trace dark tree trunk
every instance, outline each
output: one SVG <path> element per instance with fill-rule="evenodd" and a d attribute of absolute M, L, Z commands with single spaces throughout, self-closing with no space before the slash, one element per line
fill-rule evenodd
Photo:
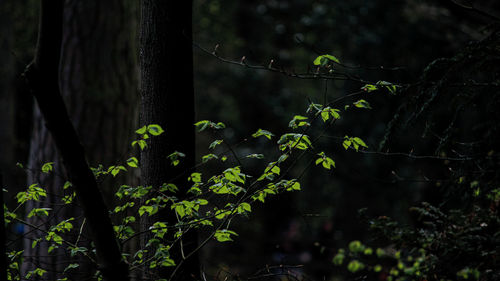
<path fill-rule="evenodd" d="M 140 29 L 141 43 L 140 55 L 141 63 L 141 94 L 142 100 L 141 125 L 158 124 L 165 129 L 165 133 L 152 139 L 146 150 L 141 155 L 141 180 L 143 185 L 156 188 L 165 183 L 174 183 L 181 189 L 176 196 L 183 198 L 188 188 L 186 180 L 192 167 L 194 167 L 194 104 L 192 46 L 191 34 L 192 30 L 192 1 L 156 0 L 143 0 L 142 4 L 141 31 Z M 198 280 L 200 268 L 196 255 L 189 259 L 183 261 L 178 244 L 171 250 L 171 254 L 177 263 L 182 263 L 172 277 L 172 280 Z M 145 219 L 142 223 L 143 229 L 147 229 L 154 221 L 159 220 L 174 225 L 177 221 L 172 211 L 166 210 L 155 217 Z M 188 254 L 196 248 L 197 238 L 195 231 L 189 231 L 182 239 L 184 253 Z M 177 150 L 186 154 L 179 165 L 174 168 L 166 156 Z M 148 272 L 146 278 L 160 274 L 162 278 L 170 278 L 173 272 L 173 268 L 165 268 L 159 271 Z M 145 235 L 143 242 L 147 241 L 149 236 Z"/>
<path fill-rule="evenodd" d="M 138 85 L 138 68 L 136 56 L 136 30 L 137 6 L 133 0 L 112 0 L 104 1 L 94 0 L 82 1 L 70 0 L 65 2 L 63 16 L 62 49 L 60 68 L 58 73 L 61 92 L 69 111 L 71 119 L 86 150 L 91 167 L 102 164 L 106 167 L 124 159 L 137 123 Z M 55 148 L 53 139 L 45 126 L 39 109 L 35 108 L 29 167 L 33 168 L 28 177 L 28 183 L 38 183 L 48 191 L 47 198 L 43 203 L 33 202 L 27 206 L 27 211 L 33 208 L 46 207 L 53 208 L 53 215 L 47 225 L 36 219 L 29 220 L 36 225 L 42 224 L 44 228 L 62 220 L 75 217 L 74 226 L 78 231 L 83 224 L 83 233 L 77 246 L 90 247 L 88 223 L 83 223 L 82 209 L 74 204 L 62 206 L 61 198 L 64 181 L 62 165 L 59 159 L 60 155 Z M 26 239 L 25 246 L 26 261 L 23 265 L 24 274 L 38 264 L 49 271 L 42 279 L 55 280 L 62 277 L 61 273 L 69 263 L 79 263 L 79 269 L 67 272 L 72 281 L 92 278 L 95 268 L 88 259 L 81 257 L 72 258 L 62 249 L 54 250 L 51 255 L 47 255 L 48 243 L 41 243 L 37 248 L 32 248 L 30 239 Z M 128 175 L 117 181 L 106 180 L 100 183 L 106 202 L 110 203 L 115 190 L 124 179 L 129 180 L 134 176 Z M 45 175 L 36 171 L 44 162 L 55 162 L 54 167 L 56 174 Z M 29 238 L 40 237 L 40 233 L 27 229 Z M 67 236 L 73 243 L 78 237 Z"/>
<path fill-rule="evenodd" d="M 77 198 L 83 209 L 84 214 L 89 226 L 92 239 L 95 245 L 99 266 L 105 280 L 128 280 L 128 266 L 123 260 L 115 236 L 107 208 L 104 203 L 95 178 L 86 160 L 83 147 L 71 122 L 59 89 L 59 61 L 61 57 L 63 1 L 42 0 L 40 16 L 39 33 L 34 62 L 27 67 L 26 78 L 45 121 L 45 125 L 51 135 L 63 161 L 66 172 L 75 189 Z"/>
<path fill-rule="evenodd" d="M 15 121 L 14 116 L 14 89 L 13 85 L 15 64 L 13 58 L 12 51 L 13 31 L 12 20 L 8 9 L 6 1 L 0 0 L 0 34 L 3 34 L 0 38 L 0 60 L 2 64 L 0 67 L 0 142 L 0 169 L 7 175 L 12 175 L 15 164 L 14 159 L 15 144 L 14 135 L 14 125 Z M 14 181 L 6 175 L 5 184 L 9 186 L 14 186 Z"/>
<path fill-rule="evenodd" d="M 5 224 L 4 209 L 3 207 L 4 203 L 3 180 L 1 172 L 0 174 L 0 280 L 7 280 L 7 270 L 8 266 L 7 259 L 7 253 L 6 244 L 7 246 L 6 233 Z"/>

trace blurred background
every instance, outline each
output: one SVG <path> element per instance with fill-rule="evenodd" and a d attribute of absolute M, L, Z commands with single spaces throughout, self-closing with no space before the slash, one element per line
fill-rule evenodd
<path fill-rule="evenodd" d="M 312 61 L 320 54 L 331 54 L 350 67 L 343 70 L 357 77 L 372 81 L 384 80 L 404 84 L 416 83 L 429 63 L 436 59 L 452 57 L 471 42 L 483 39 L 489 34 L 487 27 L 491 19 L 481 13 L 465 9 L 453 1 L 381 0 L 358 1 L 264 0 L 259 1 L 195 0 L 193 14 L 196 120 L 223 121 L 227 126 L 223 136 L 234 148 L 237 154 L 262 153 L 272 158 L 280 154 L 273 145 L 261 140 L 254 140 L 236 145 L 260 128 L 268 130 L 278 136 L 289 131 L 288 122 L 296 115 L 305 115 L 309 102 L 326 103 L 359 90 L 364 85 L 354 81 L 303 80 L 263 70 L 256 70 L 225 63 L 201 49 L 216 51 L 220 57 L 238 62 L 244 57 L 248 64 L 267 66 L 273 59 L 273 65 L 291 72 L 306 72 L 313 69 Z M 224 280 L 225 276 L 251 276 L 264 269 L 283 265 L 314 280 L 335 280 L 337 272 L 331 263 L 334 253 L 352 240 L 370 241 L 371 236 L 358 214 L 358 209 L 365 208 L 368 216 L 390 216 L 403 223 L 414 223 L 407 209 L 419 201 L 440 201 L 439 179 L 447 172 L 441 161 L 427 161 L 403 157 L 345 151 L 342 147 L 343 135 L 359 136 L 368 144 L 370 152 L 378 150 L 384 138 L 388 124 L 404 99 L 404 95 L 377 94 L 366 97 L 373 109 L 347 111 L 316 145 L 319 151 L 324 151 L 336 161 L 336 168 L 331 171 L 308 167 L 308 160 L 301 161 L 290 170 L 290 178 L 301 176 L 302 191 L 270 198 L 265 204 L 254 205 L 252 215 L 233 222 L 232 226 L 239 235 L 233 243 L 210 244 L 203 250 L 201 258 L 205 271 L 219 280 Z M 131 116 L 132 120 L 116 124 L 122 131 L 134 132 L 137 113 L 138 82 L 137 61 L 137 36 L 138 6 L 130 1 L 102 3 L 98 1 L 68 1 L 67 19 L 70 23 L 77 13 L 86 12 L 104 25 L 91 26 L 85 32 L 103 26 L 99 37 L 88 36 L 87 41 L 67 40 L 66 57 L 94 62 L 104 55 L 114 56 L 110 63 L 76 63 L 74 76 L 82 77 L 75 87 L 86 83 L 87 90 L 96 93 L 90 102 L 80 102 L 77 97 L 71 97 L 70 109 L 85 106 L 90 110 L 101 101 L 107 88 L 120 88 L 112 93 L 111 105 L 122 101 L 121 93 L 128 93 L 127 104 L 116 111 L 114 107 L 103 106 L 104 113 L 81 123 L 98 123 L 112 115 Z M 16 162 L 35 163 L 29 147 L 37 129 L 33 120 L 33 100 L 25 88 L 21 74 L 32 58 L 36 41 L 38 1 L 0 0 L 0 156 L 0 167 L 10 196 L 26 186 L 26 172 L 16 167 Z M 420 134 L 395 133 L 397 141 L 391 143 L 389 151 L 427 155 L 435 153 L 418 140 Z M 198 159 L 209 152 L 208 146 L 216 137 L 202 132 L 197 139 Z M 110 163 L 129 149 L 122 146 L 104 158 L 90 156 L 92 164 Z M 500 10 L 497 1 L 473 1 L 479 10 L 497 15 Z M 109 47 L 108 53 L 100 54 L 93 50 L 117 41 L 108 38 L 113 33 L 123 33 L 118 44 L 127 45 L 124 49 Z M 266 162 L 250 159 L 243 162 L 246 173 L 256 175 Z M 128 60 L 119 67 L 125 69 L 98 83 L 99 75 L 86 73 L 114 70 L 119 60 Z M 91 126 L 81 125 L 80 135 L 92 135 L 96 129 Z M 356 100 L 346 99 L 336 106 L 340 108 Z M 323 128 L 313 125 L 310 135 L 320 132 Z M 206 166 L 200 172 L 209 173 L 217 167 Z M 89 156 L 97 153 L 89 143 L 87 149 Z M 83 92 L 80 97 L 84 100 L 90 95 Z M 131 134 L 117 132 L 126 139 Z M 109 11 L 118 4 L 122 9 Z M 65 88 L 69 95 L 72 85 Z"/>

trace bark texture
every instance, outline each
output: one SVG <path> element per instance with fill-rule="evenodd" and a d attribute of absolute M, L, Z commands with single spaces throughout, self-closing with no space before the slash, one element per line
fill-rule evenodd
<path fill-rule="evenodd" d="M 101 163 L 106 167 L 124 159 L 128 150 L 131 138 L 137 123 L 138 85 L 138 71 L 136 55 L 136 26 L 137 11 L 135 1 L 129 0 L 122 1 L 118 0 L 101 1 L 95 0 L 83 1 L 69 0 L 64 3 L 61 57 L 60 67 L 57 73 L 62 96 L 67 105 L 70 118 L 76 129 L 81 143 L 85 147 L 90 165 L 94 167 Z M 29 222 L 44 229 L 62 220 L 74 217 L 73 226 L 78 230 L 83 229 L 82 235 L 66 238 L 82 247 L 89 247 L 90 240 L 89 223 L 84 221 L 81 206 L 61 204 L 61 196 L 71 194 L 71 190 L 61 190 L 66 180 L 60 156 L 55 147 L 53 139 L 44 124 L 40 109 L 34 108 L 34 121 L 28 167 L 32 168 L 28 176 L 28 184 L 38 183 L 47 190 L 47 199 L 43 202 L 34 202 L 26 207 L 29 212 L 32 208 L 47 207 L 54 208 L 49 221 L 33 219 Z M 61 278 L 61 274 L 69 263 L 79 263 L 79 269 L 66 272 L 72 280 L 87 280 L 93 276 L 96 268 L 88 259 L 80 256 L 71 258 L 66 250 L 56 249 L 49 256 L 47 252 L 49 243 L 41 243 L 39 247 L 32 248 L 30 240 L 42 236 L 41 232 L 27 229 L 28 238 L 25 243 L 26 262 L 22 265 L 24 274 L 35 266 L 40 266 L 49 272 L 40 279 L 53 280 Z M 112 202 L 112 195 L 121 182 L 106 180 L 99 183 L 108 204 Z M 54 167 L 55 173 L 47 175 L 39 172 L 40 165 L 47 162 L 55 162 Z"/>
<path fill-rule="evenodd" d="M 91 236 L 96 248 L 96 254 L 101 271 L 105 280 L 128 280 L 128 267 L 122 259 L 109 216 L 108 211 L 101 196 L 96 180 L 87 162 L 83 147 L 71 122 L 59 89 L 59 60 L 61 56 L 63 1 L 42 0 L 41 5 L 39 32 L 35 58 L 33 63 L 29 65 L 25 74 L 34 96 L 45 121 L 45 125 L 51 135 L 63 161 L 68 177 L 73 184 L 78 200 L 81 205 L 91 231 Z"/>
<path fill-rule="evenodd" d="M 12 52 L 12 43 L 13 39 L 12 28 L 12 20 L 9 13 L 6 1 L 0 0 L 0 34 L 3 34 L 0 38 L 0 61 L 3 63 L 0 67 L 0 142 L 0 168 L 5 174 L 9 175 L 13 174 L 12 169 L 14 165 L 14 150 L 15 152 L 14 139 L 15 134 L 14 129 L 15 118 L 14 120 L 14 90 L 13 83 L 14 73 L 13 69 L 15 68 Z M 12 186 L 14 182 L 6 178 L 6 184 Z"/>
<path fill-rule="evenodd" d="M 140 51 L 141 67 L 141 94 L 142 100 L 141 125 L 158 124 L 165 129 L 165 133 L 151 139 L 147 149 L 141 155 L 141 180 L 143 185 L 156 188 L 165 183 L 173 183 L 177 185 L 180 191 L 176 196 L 183 198 L 188 188 L 186 180 L 194 164 L 194 104 L 192 42 L 191 38 L 192 28 L 192 1 L 154 0 L 143 0 L 141 10 Z M 144 278 L 160 277 L 175 280 L 197 280 L 199 276 L 199 263 L 196 256 L 183 261 L 178 242 L 170 252 L 178 264 L 182 263 L 173 275 L 173 268 L 168 268 L 157 271 L 148 270 Z M 157 216 L 145 219 L 142 223 L 144 230 L 157 220 L 164 221 L 173 226 L 177 221 L 172 211 L 165 210 Z M 197 244 L 197 237 L 193 230 L 184 235 L 182 242 L 184 253 L 188 253 L 195 249 Z M 174 151 L 178 151 L 186 154 L 179 165 L 174 167 L 166 157 Z M 143 236 L 143 245 L 147 242 L 149 235 Z"/>
<path fill-rule="evenodd" d="M 3 207 L 4 203 L 3 180 L 1 172 L 0 175 L 0 207 L 1 205 L 0 212 L 0 280 L 7 280 L 7 270 L 8 266 L 7 257 L 7 251 L 6 247 L 7 243 L 6 234 L 4 214 L 4 209 Z"/>

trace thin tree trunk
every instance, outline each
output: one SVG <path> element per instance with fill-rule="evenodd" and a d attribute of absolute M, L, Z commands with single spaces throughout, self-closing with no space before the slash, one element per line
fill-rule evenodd
<path fill-rule="evenodd" d="M 132 135 L 137 124 L 138 82 L 138 69 L 136 55 L 136 5 L 134 0 L 110 0 L 106 1 L 92 0 L 82 1 L 70 0 L 65 2 L 63 15 L 62 50 L 60 68 L 58 73 L 61 92 L 70 113 L 70 117 L 88 154 L 89 163 L 95 168 L 100 163 L 107 167 L 125 159 Z M 61 195 L 67 195 L 68 191 L 61 190 L 65 181 L 62 164 L 50 133 L 44 125 L 40 110 L 35 108 L 29 167 L 33 168 L 28 176 L 28 183 L 38 183 L 48 191 L 46 200 L 42 203 L 32 202 L 27 206 L 27 210 L 42 207 L 53 207 L 52 216 L 47 224 L 35 218 L 29 220 L 33 225 L 42 225 L 45 229 L 57 222 L 73 217 L 75 229 L 84 231 L 81 236 L 65 236 L 73 242 L 78 241 L 78 246 L 90 248 L 88 223 L 84 223 L 82 209 L 75 204 L 63 205 L 61 201 Z M 32 249 L 30 239 L 40 237 L 41 233 L 27 229 L 29 235 L 25 242 L 26 261 L 23 265 L 24 274 L 35 266 L 41 266 L 49 272 L 40 279 L 56 280 L 63 277 L 62 273 L 68 264 L 75 263 L 80 264 L 78 269 L 66 272 L 65 276 L 69 276 L 71 280 L 86 280 L 92 277 L 96 268 L 89 260 L 81 256 L 70 257 L 67 250 L 57 249 L 47 255 L 49 243 L 39 243 L 38 247 Z M 111 203 L 114 192 L 126 179 L 130 185 L 133 176 L 128 175 L 112 181 L 108 180 L 100 183 L 106 202 Z M 54 166 L 55 174 L 44 174 L 36 171 L 45 162 L 55 162 Z"/>
<path fill-rule="evenodd" d="M 1 172 L 0 175 L 0 280 L 7 280 L 7 270 L 8 266 L 7 259 L 7 253 L 6 244 L 7 246 L 6 234 L 5 223 L 4 210 L 3 206 L 5 202 L 4 203 L 3 180 Z"/>
<path fill-rule="evenodd" d="M 158 124 L 165 129 L 165 133 L 157 137 L 151 138 L 148 147 L 141 153 L 141 180 L 143 185 L 157 188 L 164 183 L 173 183 L 177 185 L 180 191 L 176 196 L 183 198 L 188 188 L 187 179 L 191 168 L 194 167 L 195 148 L 194 137 L 194 105 L 192 45 L 191 35 L 192 31 L 192 1 L 156 0 L 142 0 L 141 27 L 140 31 L 141 41 L 140 57 L 141 61 L 141 94 L 142 100 L 141 125 Z M 147 279 L 156 275 L 173 280 L 198 280 L 200 268 L 196 256 L 189 260 L 185 260 L 172 277 L 173 268 L 164 268 L 158 271 L 150 271 L 143 277 Z M 165 221 L 170 225 L 174 225 L 177 221 L 174 213 L 169 209 L 161 212 L 158 216 L 144 219 L 141 223 L 143 229 L 147 229 L 155 220 Z M 197 237 L 195 231 L 189 231 L 183 238 L 183 249 L 186 254 L 195 249 L 197 244 Z M 167 156 L 176 151 L 187 154 L 178 166 L 172 166 Z M 178 243 L 171 251 L 171 255 L 177 263 L 181 262 L 182 257 Z M 146 235 L 143 240 L 144 246 L 150 236 Z"/>
<path fill-rule="evenodd" d="M 128 280 L 128 266 L 123 260 L 115 236 L 108 211 L 101 196 L 96 180 L 86 161 L 83 147 L 71 122 L 59 89 L 59 62 L 61 54 L 63 1 L 42 0 L 40 16 L 39 34 L 34 62 L 28 66 L 26 77 L 44 119 L 63 161 L 65 169 L 75 189 L 78 200 L 82 207 L 90 228 L 100 268 L 105 280 Z"/>

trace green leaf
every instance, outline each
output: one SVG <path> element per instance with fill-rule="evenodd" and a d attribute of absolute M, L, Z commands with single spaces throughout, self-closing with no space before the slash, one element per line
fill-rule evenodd
<path fill-rule="evenodd" d="M 195 202 L 196 204 L 201 205 L 206 205 L 208 204 L 208 200 L 204 199 L 196 199 Z"/>
<path fill-rule="evenodd" d="M 378 256 L 379 258 L 384 256 L 385 255 L 385 251 L 383 249 L 379 248 L 377 248 L 376 251 L 377 258 Z"/>
<path fill-rule="evenodd" d="M 361 89 L 369 93 L 374 91 L 378 90 L 378 87 L 376 85 L 370 84 L 365 84 Z"/>
<path fill-rule="evenodd" d="M 220 220 L 225 218 L 225 217 L 230 215 L 231 214 L 231 210 L 228 210 L 220 209 L 215 211 L 215 218 Z"/>
<path fill-rule="evenodd" d="M 216 230 L 214 237 L 217 241 L 221 242 L 234 241 L 231 239 L 231 235 L 238 236 L 238 235 L 236 232 L 225 229 L 221 230 Z"/>
<path fill-rule="evenodd" d="M 323 55 L 321 55 L 316 58 L 313 62 L 314 65 L 320 66 L 324 66 L 330 62 L 331 61 L 338 63 L 340 63 L 340 62 L 335 56 L 327 54 Z"/>
<path fill-rule="evenodd" d="M 138 166 L 138 159 L 136 157 L 132 157 L 130 158 L 126 161 L 128 166 L 135 168 L 139 167 Z"/>
<path fill-rule="evenodd" d="M 174 151 L 174 152 L 167 156 L 167 158 L 171 160 L 171 165 L 176 166 L 180 163 L 180 158 L 184 158 L 186 155 L 184 153 L 176 151 Z"/>
<path fill-rule="evenodd" d="M 74 192 L 73 192 L 69 195 L 67 195 L 62 198 L 61 197 L 61 201 L 65 204 L 69 204 L 72 203 L 74 198 L 76 197 L 76 193 Z"/>
<path fill-rule="evenodd" d="M 176 264 L 174 260 L 170 258 L 163 258 L 161 262 L 160 266 L 165 267 L 171 267 L 176 265 Z M 167 279 L 163 279 L 163 281 L 167 281 Z M 158 281 L 162 281 L 160 280 L 162 279 L 158 280 Z"/>
<path fill-rule="evenodd" d="M 212 127 L 215 129 L 222 129 L 226 128 L 225 124 L 221 122 L 219 122 Z"/>
<path fill-rule="evenodd" d="M 145 140 L 141 139 L 142 140 L 137 140 L 133 141 L 131 145 L 132 145 L 133 148 L 136 144 L 139 145 L 140 149 L 143 150 L 147 147 L 147 144 Z"/>
<path fill-rule="evenodd" d="M 334 167 L 335 169 L 335 164 L 334 160 L 327 156 L 326 155 L 324 152 L 320 152 L 322 153 L 316 154 L 321 157 L 319 158 L 315 161 L 316 166 L 317 165 L 321 163 L 324 168 L 327 169 L 331 169 L 331 167 Z"/>
<path fill-rule="evenodd" d="M 358 137 L 355 137 L 351 140 L 354 140 L 352 141 L 363 147 L 368 148 L 368 147 L 364 141 Z"/>
<path fill-rule="evenodd" d="M 19 192 L 16 196 L 18 203 L 22 204 L 30 200 L 39 201 L 41 196 L 42 197 L 46 197 L 47 196 L 46 192 L 43 188 L 39 187 L 37 183 L 33 183 L 35 184 L 30 185 L 26 191 Z"/>
<path fill-rule="evenodd" d="M 299 115 L 297 115 L 293 117 L 293 118 L 289 123 L 289 127 L 296 129 L 303 126 L 310 126 L 310 123 L 303 120 L 307 120 L 309 118 Z"/>
<path fill-rule="evenodd" d="M 201 175 L 203 174 L 199 173 L 195 172 L 196 173 L 192 173 L 188 178 L 189 181 L 191 181 L 195 183 L 201 182 Z"/>
<path fill-rule="evenodd" d="M 35 239 L 32 243 L 32 248 L 35 248 L 38 243 L 39 242 L 40 242 L 42 238 L 37 238 L 39 239 Z"/>
<path fill-rule="evenodd" d="M 339 249 L 338 253 L 336 254 L 332 260 L 333 264 L 338 266 L 342 264 L 345 258 L 345 253 L 344 249 Z"/>
<path fill-rule="evenodd" d="M 300 183 L 295 181 L 296 180 L 291 180 L 286 186 L 286 191 L 300 191 L 301 189 Z"/>
<path fill-rule="evenodd" d="M 355 107 L 359 108 L 363 108 L 372 109 L 372 108 L 369 103 L 365 100 L 363 99 L 361 99 L 353 103 L 355 106 Z"/>
<path fill-rule="evenodd" d="M 72 186 L 71 182 L 67 181 L 64 183 L 63 189 L 65 190 Z"/>
<path fill-rule="evenodd" d="M 202 163 L 205 163 L 210 160 L 214 159 L 218 159 L 218 156 L 214 154 L 208 154 L 203 156 L 202 157 Z"/>
<path fill-rule="evenodd" d="M 240 209 L 243 210 L 245 212 L 251 212 L 251 205 L 248 203 L 245 202 L 241 203 L 238 209 L 239 211 Z"/>
<path fill-rule="evenodd" d="M 264 171 L 264 175 L 269 174 L 267 173 L 272 173 L 278 175 L 280 174 L 280 168 L 277 164 L 277 162 L 270 162 Z"/>
<path fill-rule="evenodd" d="M 52 171 L 53 170 L 53 166 L 54 162 L 48 162 L 44 164 L 43 164 L 41 169 L 43 173 L 48 173 Z"/>
<path fill-rule="evenodd" d="M 322 111 L 323 109 L 323 105 L 320 104 L 310 103 L 308 109 L 307 108 L 306 113 L 314 113 L 316 114 Z"/>
<path fill-rule="evenodd" d="M 200 132 L 206 129 L 209 125 L 210 121 L 206 120 L 202 120 L 202 121 L 197 122 L 194 124 L 198 131 L 199 132 Z"/>
<path fill-rule="evenodd" d="M 246 156 L 246 158 L 261 159 L 265 158 L 264 157 L 264 155 L 262 154 L 250 154 Z"/>
<path fill-rule="evenodd" d="M 34 216 L 48 216 L 50 210 L 53 210 L 50 208 L 35 208 L 31 210 L 28 215 L 28 218 L 30 218 Z"/>
<path fill-rule="evenodd" d="M 134 206 L 135 204 L 135 202 L 128 202 L 122 206 L 118 206 L 112 211 L 115 213 L 116 213 L 126 210 L 126 209 Z"/>
<path fill-rule="evenodd" d="M 223 140 L 217 140 L 213 141 L 209 146 L 209 149 L 214 149 L 215 147 L 223 142 Z"/>
<path fill-rule="evenodd" d="M 30 279 L 32 275 L 39 275 L 37 276 L 42 277 L 47 271 L 41 268 L 37 268 L 33 270 L 28 272 L 25 277 L 26 279 Z"/>
<path fill-rule="evenodd" d="M 348 264 L 347 268 L 350 272 L 354 273 L 359 271 L 363 269 L 365 265 L 357 260 L 353 260 Z"/>
<path fill-rule="evenodd" d="M 358 137 L 351 137 L 345 136 L 344 138 L 343 145 L 346 150 L 352 145 L 355 150 L 358 151 L 360 146 L 365 148 L 369 148 L 368 147 L 364 141 Z"/>
<path fill-rule="evenodd" d="M 288 154 L 282 154 L 279 158 L 277 162 L 277 163 L 281 163 L 287 160 L 289 156 Z"/>
<path fill-rule="evenodd" d="M 312 144 L 308 136 L 303 134 L 286 133 L 279 138 L 281 139 L 277 142 L 281 151 L 283 151 L 287 149 L 294 149 L 307 150 L 307 149 L 312 147 Z"/>
<path fill-rule="evenodd" d="M 340 119 L 340 113 L 339 115 L 340 110 L 339 109 L 329 108 L 329 114 L 335 119 Z"/>
<path fill-rule="evenodd" d="M 323 160 L 322 166 L 326 169 L 330 169 L 332 167 L 336 168 L 335 163 L 331 158 L 327 157 L 326 158 L 324 162 Z"/>
<path fill-rule="evenodd" d="M 225 124 L 221 122 L 215 123 L 208 120 L 204 120 L 197 122 L 194 124 L 198 131 L 199 133 L 207 128 L 217 129 L 217 130 L 226 128 Z"/>
<path fill-rule="evenodd" d="M 351 146 L 352 142 L 350 139 L 346 138 L 345 140 L 344 138 L 343 145 L 343 146 L 346 150 Z"/>
<path fill-rule="evenodd" d="M 318 158 L 315 162 L 316 166 L 317 165 L 324 161 L 324 159 L 322 158 Z"/>
<path fill-rule="evenodd" d="M 163 222 L 156 222 L 149 228 L 154 235 L 155 233 L 155 237 L 162 239 L 167 232 L 167 224 Z"/>
<path fill-rule="evenodd" d="M 150 206 L 144 205 L 140 207 L 138 211 L 140 216 L 141 216 L 146 213 L 150 216 L 154 214 L 158 211 L 158 207 L 156 206 Z"/>
<path fill-rule="evenodd" d="M 63 273 L 64 273 L 69 270 L 72 269 L 78 268 L 79 266 L 79 264 L 75 263 L 71 263 L 73 264 L 69 264 L 64 270 Z"/>
<path fill-rule="evenodd" d="M 376 85 L 383 86 L 387 86 L 394 85 L 390 82 L 381 80 L 377 82 Z"/>
<path fill-rule="evenodd" d="M 349 250 L 354 253 L 356 253 L 364 251 L 365 247 L 360 241 L 356 240 L 349 242 Z"/>
<path fill-rule="evenodd" d="M 321 116 L 323 121 L 325 122 L 329 119 L 330 115 L 328 111 L 321 111 Z"/>
<path fill-rule="evenodd" d="M 157 136 L 163 133 L 164 131 L 160 125 L 156 124 L 151 124 L 147 126 L 147 132 L 154 136 Z"/>
<path fill-rule="evenodd" d="M 367 248 L 362 252 L 366 255 L 372 255 L 373 253 L 373 249 L 369 247 Z"/>
<path fill-rule="evenodd" d="M 256 138 L 260 136 L 263 136 L 269 139 L 270 141 L 271 139 L 271 138 L 275 135 L 270 132 L 266 130 L 260 129 L 258 129 L 257 132 L 256 132 L 253 134 L 252 135 L 253 138 Z"/>
<path fill-rule="evenodd" d="M 175 184 L 171 183 L 167 183 L 169 184 L 164 184 L 161 186 L 159 191 L 162 192 L 168 191 L 174 193 L 175 193 L 178 191 L 178 187 Z"/>
<path fill-rule="evenodd" d="M 118 166 L 112 166 L 110 167 L 111 171 L 110 171 L 113 177 L 116 177 L 120 171 L 127 171 L 125 167 L 120 165 Z"/>
<path fill-rule="evenodd" d="M 67 232 L 73 229 L 73 226 L 71 222 L 70 221 L 74 220 L 74 218 L 70 218 L 62 221 L 56 225 L 51 227 L 50 230 L 52 231 L 63 232 Z"/>
<path fill-rule="evenodd" d="M 384 81 L 379 81 L 375 84 L 378 86 L 381 86 L 388 90 L 390 94 L 396 94 L 397 92 L 397 88 L 399 87 L 401 87 L 390 82 Z"/>
<path fill-rule="evenodd" d="M 225 178 L 230 181 L 233 182 L 238 182 L 244 184 L 246 179 L 246 175 L 242 173 L 240 167 L 233 167 L 235 168 L 230 168 L 226 169 L 223 173 Z"/>
<path fill-rule="evenodd" d="M 70 249 L 70 255 L 73 257 L 78 254 L 81 253 L 89 252 L 88 251 L 88 249 L 84 247 L 72 247 L 68 248 Z"/>
<path fill-rule="evenodd" d="M 181 203 L 177 203 L 171 206 L 175 209 L 175 211 L 181 218 L 185 216 L 186 214 L 184 205 L 181 204 Z"/>
<path fill-rule="evenodd" d="M 142 127 L 136 130 L 136 133 L 142 135 L 146 133 L 147 127 L 145 126 Z"/>

